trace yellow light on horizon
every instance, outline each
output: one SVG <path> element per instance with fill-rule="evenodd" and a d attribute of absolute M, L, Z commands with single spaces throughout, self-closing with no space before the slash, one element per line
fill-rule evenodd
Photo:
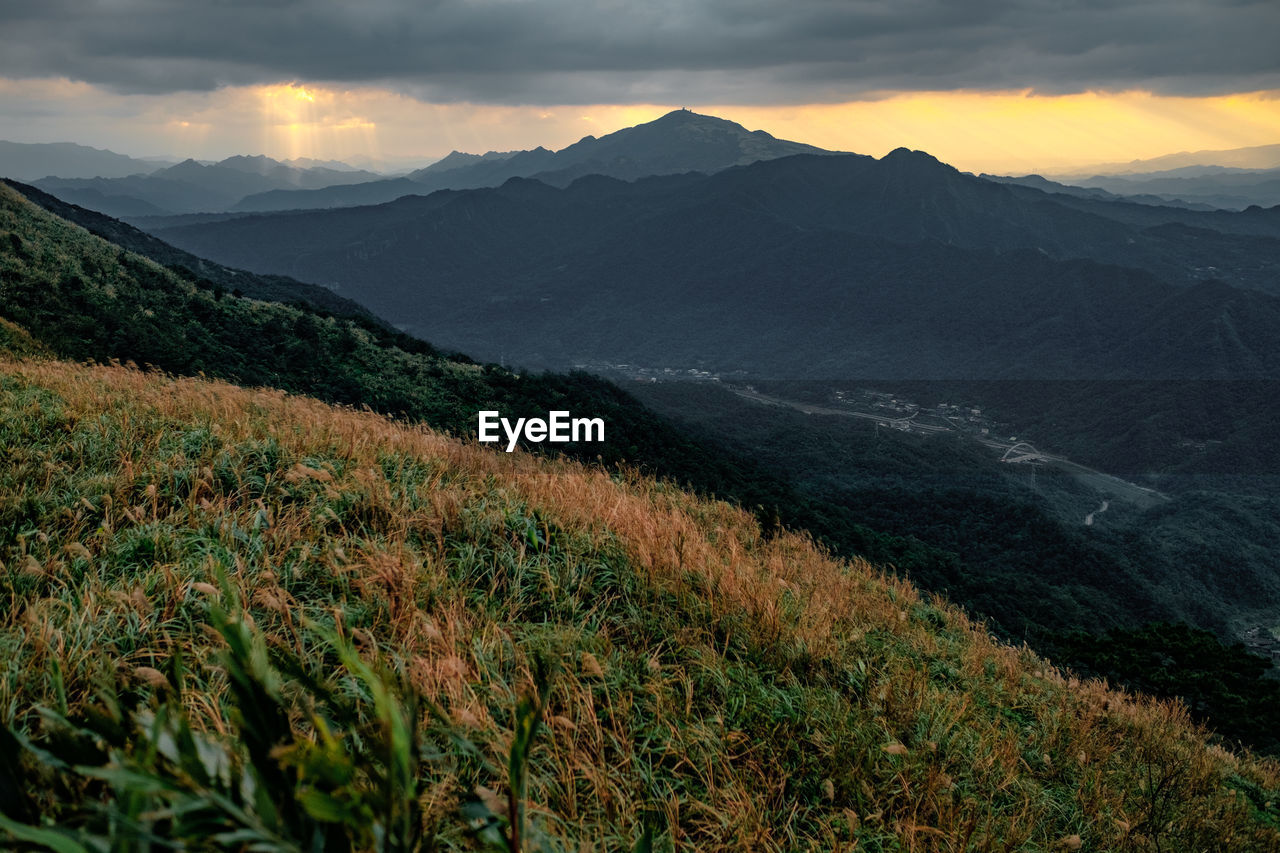
<path fill-rule="evenodd" d="M 234 153 L 262 153 L 273 157 L 384 158 L 408 165 L 441 157 L 453 149 L 472 152 L 565 147 L 588 135 L 600 136 L 656 118 L 681 104 L 494 105 L 464 102 L 432 103 L 380 86 L 343 87 L 298 81 L 170 95 L 123 95 L 60 78 L 32 81 L 0 78 L 0 96 L 23 104 L 33 99 L 74 119 L 76 134 L 66 132 L 70 118 L 45 119 L 43 135 L 54 141 L 73 135 L 83 142 L 109 142 L 151 154 L 157 139 L 169 139 L 170 153 L 215 158 Z M 1123 163 L 1185 151 L 1239 148 L 1280 143 L 1280 90 L 1202 97 L 1168 96 L 1142 92 L 1089 92 L 1061 96 L 1022 91 L 891 92 L 847 103 L 761 105 L 689 103 L 687 107 L 784 138 L 827 148 L 880 156 L 899 146 L 923 150 L 959 168 L 972 171 L 1060 174 L 1102 163 Z"/>
<path fill-rule="evenodd" d="M 920 148 L 959 168 L 975 171 L 1062 170 L 1107 162 L 1125 162 L 1187 151 L 1225 149 L 1280 143 L 1280 92 L 1258 92 L 1209 97 L 1162 96 L 1142 91 L 1051 96 L 1025 92 L 924 92 L 891 94 L 877 100 L 789 107 L 714 106 L 703 109 L 775 135 L 824 147 L 880 156 L 897 147 Z"/>

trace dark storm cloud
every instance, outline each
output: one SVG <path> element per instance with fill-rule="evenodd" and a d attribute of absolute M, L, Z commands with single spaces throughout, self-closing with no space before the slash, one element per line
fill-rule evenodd
<path fill-rule="evenodd" d="M 0 1 L 0 74 L 12 77 L 65 76 L 129 92 L 164 92 L 286 80 L 388 84 L 428 100 L 520 103 L 661 102 L 773 102 L 842 100 L 881 90 L 1029 88 L 1051 93 L 1139 88 L 1178 95 L 1280 88 L 1280 1 L 1218 2 L 1211 0 L 647 0 L 372 0 L 360 3 L 331 0 L 211 0 Z"/>

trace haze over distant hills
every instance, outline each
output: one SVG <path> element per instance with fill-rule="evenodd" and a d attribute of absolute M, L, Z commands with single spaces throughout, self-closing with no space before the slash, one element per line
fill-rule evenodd
<path fill-rule="evenodd" d="M 1067 182 L 1097 175 L 1133 175 L 1181 169 L 1191 170 L 1191 173 L 1209 172 L 1222 167 L 1252 170 L 1280 169 L 1280 143 L 1231 149 L 1201 150 L 1190 152 L 1180 152 L 1153 158 L 1133 160 L 1127 162 L 1105 163 L 1066 172 L 1052 173 L 1050 177 Z"/>
<path fill-rule="evenodd" d="M 321 166 L 299 168 L 260 155 L 231 157 L 207 166 L 192 159 L 148 173 L 116 178 L 74 178 L 46 177 L 31 183 L 65 201 L 117 216 L 135 216 L 225 210 L 246 195 L 273 188 L 315 188 L 380 179 L 375 173 L 348 168 L 338 169 Z"/>
<path fill-rule="evenodd" d="M 1130 196 L 1153 196 L 1163 201 L 1179 200 L 1189 204 L 1208 205 L 1219 208 L 1241 210 L 1253 205 L 1272 207 L 1280 204 L 1280 168 L 1263 170 L 1236 169 L 1217 167 L 1187 167 L 1163 171 L 1122 176 L 1114 175 L 1098 175 L 1076 181 L 1082 187 L 1103 189 L 1116 194 Z"/>
<path fill-rule="evenodd" d="M 1124 200 L 1148 204 L 1240 210 L 1253 206 L 1272 207 L 1280 203 L 1280 144 L 1235 149 L 1182 152 L 1145 160 L 1102 164 L 1066 173 L 1049 173 L 1050 181 L 1039 175 L 1029 175 L 1019 178 L 1001 176 L 997 180 L 1098 198 L 1117 196 Z"/>
<path fill-rule="evenodd" d="M 139 217 L 232 211 L 239 212 L 324 208 L 375 204 L 446 188 L 459 189 L 496 186 L 512 177 L 534 177 L 560 187 L 585 174 L 600 174 L 630 180 L 650 175 L 718 171 L 732 166 L 799 153 L 827 153 L 816 146 L 776 139 L 763 131 L 750 131 L 731 121 L 678 109 L 656 120 L 597 138 L 589 136 L 557 152 L 540 147 L 531 150 L 472 154 L 455 151 L 439 161 L 400 177 L 389 177 L 343 163 L 305 159 L 285 163 L 261 156 L 237 156 L 210 165 L 189 159 L 167 167 L 134 168 L 138 161 L 110 154 L 111 175 L 85 161 L 57 170 L 23 168 L 14 176 L 70 202 L 114 216 Z"/>
<path fill-rule="evenodd" d="M 1214 205 L 1190 202 L 1148 194 L 1133 193 L 1123 194 L 1114 193 L 1099 187 L 1088 187 L 1063 183 L 1051 180 L 1037 174 L 1030 174 L 1022 176 L 1007 176 L 982 173 L 979 177 L 1000 183 L 1027 187 L 1049 193 L 1069 195 L 1081 198 L 1112 202 L 1127 202 L 1146 205 L 1171 206 L 1203 211 L 1217 209 Z"/>
<path fill-rule="evenodd" d="M 0 174 L 31 182 L 65 200 L 114 216 L 137 218 L 197 213 L 260 212 L 370 205 L 442 189 L 464 189 L 497 186 L 513 177 L 531 177 L 562 188 L 580 176 L 599 174 L 626 180 L 691 171 L 712 173 L 737 165 L 801 153 L 833 153 L 811 145 L 777 139 L 763 131 L 750 131 L 731 121 L 681 109 L 652 121 L 596 138 L 589 136 L 557 152 L 544 148 L 476 154 L 455 151 L 424 168 L 392 174 L 369 158 L 352 157 L 350 162 L 302 158 L 282 162 L 263 157 L 231 157 L 217 163 L 145 161 L 69 144 L 39 145 L 0 144 Z M 1193 208 L 1243 209 L 1251 205 L 1270 207 L 1280 202 L 1280 144 L 1253 148 L 1185 153 L 1122 164 L 1103 164 L 1088 171 L 1055 178 L 1060 184 L 1103 190 L 1126 201 Z"/>
<path fill-rule="evenodd" d="M 157 171 L 165 166 L 162 162 L 133 158 L 110 151 L 67 142 L 59 143 L 17 143 L 0 140 L 0 175 L 22 181 L 30 181 L 49 176 L 58 176 L 68 178 L 118 178 Z"/>

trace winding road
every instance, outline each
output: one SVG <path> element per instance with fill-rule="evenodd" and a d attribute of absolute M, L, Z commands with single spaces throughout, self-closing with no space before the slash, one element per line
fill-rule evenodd
<path fill-rule="evenodd" d="M 1126 481 L 1102 471 L 1082 465 L 1065 457 L 1040 451 L 1027 441 L 1002 441 L 985 436 L 970 435 L 976 442 L 999 451 L 1003 454 L 1000 461 L 1007 464 L 1048 463 L 1092 480 L 1095 488 L 1140 503 L 1153 500 L 1169 500 L 1167 496 L 1155 490 Z M 876 421 L 880 425 L 911 432 L 930 433 L 957 432 L 953 427 L 920 423 L 914 420 L 919 410 L 903 417 L 897 417 L 819 406 L 766 395 L 754 390 L 727 386 L 735 395 L 764 404 L 780 406 L 811 414 L 852 417 Z M 1107 510 L 1110 502 L 1104 500 L 1101 508 L 1085 517 L 1085 525 L 1092 526 L 1094 516 Z"/>

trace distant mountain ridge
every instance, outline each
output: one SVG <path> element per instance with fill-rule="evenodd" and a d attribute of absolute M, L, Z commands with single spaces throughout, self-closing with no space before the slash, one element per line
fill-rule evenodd
<path fill-rule="evenodd" d="M 131 175 L 149 173 L 162 169 L 164 164 L 130 157 L 110 151 L 67 142 L 53 143 L 20 143 L 0 141 L 0 175 L 22 181 L 31 181 L 50 176 L 73 178 L 122 178 Z"/>
<path fill-rule="evenodd" d="M 1057 193 L 1104 201 L 1126 201 L 1149 205 L 1183 207 L 1188 209 L 1205 211 L 1217 209 L 1214 206 L 1202 203 L 1194 203 L 1152 195 L 1117 194 L 1098 187 L 1089 187 L 1066 184 L 1051 180 L 1037 174 L 1030 174 L 1022 176 L 1007 176 L 982 173 L 979 177 L 993 182 L 1023 186 L 1049 193 Z"/>
<path fill-rule="evenodd" d="M 467 153 L 454 150 L 447 156 L 421 169 L 417 170 L 412 174 L 428 174 L 452 170 L 481 163 L 508 159 L 521 152 L 517 151 L 498 152 L 490 151 L 482 155 Z"/>
<path fill-rule="evenodd" d="M 1255 170 L 1280 168 L 1280 143 L 1231 149 L 1200 150 L 1192 152 L 1182 152 L 1146 159 L 1100 164 L 1082 169 L 1052 175 L 1055 179 L 1068 182 L 1094 175 L 1137 175 L 1145 173 L 1196 167 L 1221 167 L 1251 169 Z"/>
<path fill-rule="evenodd" d="M 1233 169 L 1226 169 L 1200 174 L 1188 174 L 1186 170 L 1178 169 L 1155 173 L 1126 176 L 1099 175 L 1078 181 L 1081 186 L 1104 189 L 1122 195 L 1146 194 L 1168 199 L 1180 199 L 1186 202 L 1208 204 L 1219 208 L 1240 210 L 1251 206 L 1272 207 L 1280 204 L 1280 168 L 1254 171 Z"/>
<path fill-rule="evenodd" d="M 1061 193 L 1109 201 L 1133 202 L 1150 205 L 1182 207 L 1194 210 L 1241 210 L 1254 206 L 1268 208 L 1280 205 L 1280 169 L 1254 171 L 1239 169 L 1218 168 L 1210 172 L 1179 169 L 1125 177 L 1101 175 L 1078 179 L 1071 183 L 1054 182 L 1039 175 L 1016 177 L 983 174 L 979 177 L 1003 183 L 1019 184 L 1048 192 Z"/>
<path fill-rule="evenodd" d="M 148 173 L 115 178 L 77 178 L 43 177 L 32 184 L 68 202 L 91 208 L 108 215 L 127 216 L 224 211 L 245 196 L 274 189 L 313 189 L 343 184 L 381 180 L 381 175 L 361 170 L 341 170 L 320 166 L 297 168 L 261 155 L 228 157 L 210 166 L 191 159 Z"/>
<path fill-rule="evenodd" d="M 301 159 L 285 163 L 260 155 L 230 157 L 212 164 L 189 159 L 168 167 L 133 168 L 134 160 L 112 161 L 110 174 L 91 173 L 81 166 L 76 174 L 22 169 L 10 176 L 23 179 L 65 201 L 118 217 L 143 217 L 208 213 L 312 209 L 377 204 L 412 194 L 426 194 L 441 189 L 467 189 L 499 185 L 513 177 L 533 177 L 555 186 L 565 186 L 583 175 L 598 174 L 628 180 L 654 175 L 696 171 L 710 173 L 760 160 L 805 153 L 832 153 L 811 145 L 777 139 L 763 131 L 750 131 L 731 121 L 681 109 L 649 122 L 599 137 L 588 136 L 556 152 L 540 146 L 530 150 L 472 154 L 455 151 L 435 163 L 401 177 L 389 177 L 336 162 Z"/>
<path fill-rule="evenodd" d="M 538 173 L 519 174 L 514 170 L 489 169 L 484 171 L 485 179 L 534 176 L 554 186 L 563 186 L 585 174 L 598 174 L 628 180 L 651 175 L 674 174 L 691 171 L 710 173 L 734 166 L 801 153 L 819 154 L 832 153 L 811 145 L 777 139 L 763 131 L 748 131 L 741 125 L 728 120 L 681 109 L 669 113 L 653 121 L 616 131 L 600 138 L 589 136 L 554 153 L 541 148 L 492 161 L 517 166 L 513 161 L 521 154 L 533 155 L 523 161 L 541 167 Z M 410 179 L 422 180 L 431 173 L 428 169 L 409 174 Z"/>
<path fill-rule="evenodd" d="M 681 109 L 649 122 L 598 137 L 589 136 L 556 152 L 540 146 L 532 150 L 471 155 L 454 152 L 443 160 L 407 175 L 422 195 L 441 189 L 469 189 L 497 186 L 512 178 L 534 178 L 553 186 L 563 187 L 584 175 L 597 174 L 630 181 L 649 176 L 693 172 L 713 173 L 738 165 L 798 154 L 835 154 L 812 145 L 778 139 L 763 131 L 750 131 L 733 121 Z M 358 186 L 309 192 L 276 191 L 242 199 L 233 209 L 258 212 L 382 203 L 404 196 L 405 183 L 385 183 L 378 187 Z"/>

